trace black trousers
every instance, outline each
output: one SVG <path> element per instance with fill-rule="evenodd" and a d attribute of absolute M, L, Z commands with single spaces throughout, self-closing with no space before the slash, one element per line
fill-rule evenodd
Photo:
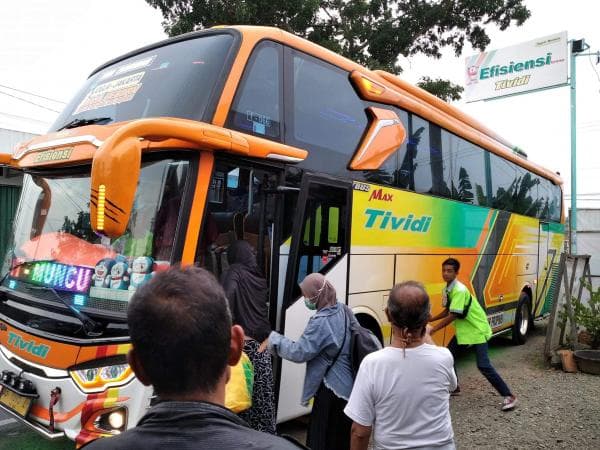
<path fill-rule="evenodd" d="M 483 343 L 481 344 L 474 344 L 473 347 L 475 349 L 477 365 L 479 372 L 485 377 L 501 396 L 505 397 L 512 395 L 510 389 L 492 365 L 489 359 L 488 352 L 488 343 Z M 448 347 L 454 358 L 454 369 L 458 379 L 458 375 L 456 369 L 456 357 L 459 352 L 469 347 L 465 346 L 459 346 L 454 339 Z"/>
<path fill-rule="evenodd" d="M 348 402 L 338 397 L 322 383 L 314 398 L 313 408 L 310 418 L 307 436 L 307 446 L 312 450 L 348 450 L 350 447 L 350 434 L 352 421 L 342 412 Z"/>

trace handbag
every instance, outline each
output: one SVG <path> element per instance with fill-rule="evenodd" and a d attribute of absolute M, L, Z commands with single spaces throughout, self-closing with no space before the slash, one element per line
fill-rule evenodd
<path fill-rule="evenodd" d="M 231 375 L 225 389 L 225 406 L 233 412 L 237 414 L 248 409 L 252 406 L 252 399 L 254 376 L 254 371 L 252 363 L 246 353 L 243 352 L 241 357 L 237 364 L 231 368 Z"/>
<path fill-rule="evenodd" d="M 350 362 L 353 378 L 357 375 L 360 365 L 365 356 L 375 351 L 380 350 L 382 346 L 378 338 L 368 329 L 361 326 L 356 320 L 351 322 L 350 333 Z M 344 346 L 348 328 L 348 316 L 353 313 L 347 305 L 343 305 L 345 318 L 345 330 L 344 339 L 341 346 L 332 363 L 328 368 L 325 374 L 326 375 L 331 367 L 335 364 Z"/>

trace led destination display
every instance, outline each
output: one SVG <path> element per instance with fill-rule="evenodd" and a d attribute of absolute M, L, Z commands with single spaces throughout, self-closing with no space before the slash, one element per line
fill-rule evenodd
<path fill-rule="evenodd" d="M 60 290 L 84 294 L 88 292 L 90 287 L 92 276 L 94 272 L 92 268 L 62 264 L 61 263 L 40 261 L 28 263 L 17 267 L 11 271 L 11 277 L 19 280 Z"/>

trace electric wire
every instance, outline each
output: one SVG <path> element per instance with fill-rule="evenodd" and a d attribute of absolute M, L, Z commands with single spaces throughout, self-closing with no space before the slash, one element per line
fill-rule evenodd
<path fill-rule="evenodd" d="M 28 103 L 38 107 L 44 109 L 57 113 L 60 113 L 60 111 L 47 107 L 31 101 L 15 95 L 2 91 L 0 91 L 0 94 L 2 94 L 22 101 L 26 103 Z"/>
<path fill-rule="evenodd" d="M 37 94 L 12 87 L 1 84 L 0 83 L 0 87 L 7 89 L 8 89 L 21 93 L 29 95 L 47 100 L 58 103 L 65 104 L 66 104 L 66 102 L 54 99 Z"/>
<path fill-rule="evenodd" d="M 592 61 L 590 52 L 589 54 L 588 52 L 588 59 L 592 68 L 595 73 L 599 83 L 600 83 L 600 75 L 597 70 L 595 66 Z M 600 52 L 596 53 L 597 58 L 599 58 L 600 60 Z"/>

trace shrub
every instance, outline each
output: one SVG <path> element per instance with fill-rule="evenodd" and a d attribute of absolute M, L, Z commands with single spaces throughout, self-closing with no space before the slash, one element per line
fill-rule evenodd
<path fill-rule="evenodd" d="M 591 337 L 591 341 L 590 345 L 594 349 L 600 348 L 600 286 L 595 292 L 589 283 L 584 283 L 590 294 L 589 300 L 586 304 L 580 300 L 573 298 L 572 301 L 575 321 L 578 326 L 584 327 Z"/>

